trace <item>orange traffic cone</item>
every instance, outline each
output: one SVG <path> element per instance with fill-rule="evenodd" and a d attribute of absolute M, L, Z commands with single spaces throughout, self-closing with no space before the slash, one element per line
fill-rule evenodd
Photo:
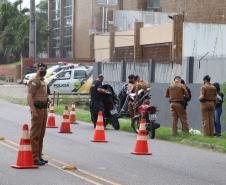
<path fill-rule="evenodd" d="M 55 123 L 55 114 L 54 107 L 54 103 L 51 103 L 50 106 L 50 110 L 49 111 L 47 123 L 46 128 L 58 128 Z"/>
<path fill-rule="evenodd" d="M 68 112 L 68 106 L 65 106 L 65 109 L 63 115 L 63 121 L 62 121 L 59 133 L 72 133 L 70 129 L 69 115 Z"/>
<path fill-rule="evenodd" d="M 72 105 L 72 109 L 70 113 L 70 119 L 69 117 L 70 123 L 71 124 L 76 124 L 76 119 L 75 108 L 75 104 L 73 101 Z"/>
<path fill-rule="evenodd" d="M 148 148 L 147 137 L 146 124 L 145 119 L 141 119 L 140 124 L 139 130 L 138 132 L 136 144 L 134 152 L 132 152 L 132 154 L 141 155 L 151 155 L 153 154 L 149 153 Z"/>
<path fill-rule="evenodd" d="M 90 141 L 94 142 L 109 142 L 105 140 L 105 133 L 104 129 L 103 116 L 101 110 L 98 114 L 98 119 L 97 121 L 94 135 L 93 140 Z"/>
<path fill-rule="evenodd" d="M 20 141 L 20 144 L 18 154 L 16 165 L 12 165 L 13 168 L 22 169 L 27 169 L 36 168 L 39 166 L 34 165 L 33 160 L 31 146 L 30 136 L 29 135 L 28 124 L 24 124 L 23 127 L 23 133 L 22 137 Z"/>

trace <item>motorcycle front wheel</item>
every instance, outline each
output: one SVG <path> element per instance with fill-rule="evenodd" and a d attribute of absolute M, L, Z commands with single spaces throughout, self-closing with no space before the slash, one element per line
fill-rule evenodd
<path fill-rule="evenodd" d="M 120 125 L 118 119 L 119 118 L 115 115 L 113 115 L 109 117 L 108 120 L 111 125 L 112 125 L 115 130 L 119 130 L 120 129 Z"/>

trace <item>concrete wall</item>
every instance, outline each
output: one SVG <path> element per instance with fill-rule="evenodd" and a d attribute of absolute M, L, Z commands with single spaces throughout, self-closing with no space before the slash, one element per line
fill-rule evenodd
<path fill-rule="evenodd" d="M 158 120 L 161 124 L 163 126 L 171 126 L 171 117 L 170 106 L 167 98 L 165 98 L 165 92 L 169 84 L 165 84 L 153 83 L 155 84 L 151 84 L 152 92 L 152 99 L 151 101 L 153 105 L 155 105 L 159 107 L 161 111 L 158 115 Z M 197 128 L 202 129 L 202 125 L 200 109 L 199 107 L 200 105 L 198 98 L 201 85 L 199 84 L 188 84 L 189 88 L 191 89 L 192 97 L 191 102 L 190 100 L 189 105 L 187 108 L 188 118 L 188 123 L 189 121 L 190 128 Z M 118 93 L 121 88 L 123 84 L 124 83 L 112 82 L 107 82 L 112 85 L 117 93 Z M 226 126 L 224 122 L 222 122 L 222 128 L 225 132 L 226 130 Z M 223 113 L 222 118 L 226 116 L 226 108 L 225 108 Z M 178 126 L 181 127 L 181 125 L 179 122 Z"/>
<path fill-rule="evenodd" d="M 186 22 L 192 22 L 213 23 L 226 23 L 226 0 L 160 0 L 160 5 L 162 9 L 163 12 L 173 12 L 182 14 L 184 13 Z"/>
<path fill-rule="evenodd" d="M 115 47 L 119 47 L 132 46 L 134 45 L 134 31 L 122 31 L 120 32 L 115 32 Z"/>
<path fill-rule="evenodd" d="M 158 50 L 157 47 L 161 47 L 158 49 L 161 49 L 165 46 L 159 45 L 155 47 L 157 48 L 153 47 L 157 44 L 166 44 L 168 48 L 169 47 L 173 40 L 173 28 L 172 24 L 164 24 L 162 25 L 158 25 L 150 27 L 147 27 L 141 28 L 140 37 L 140 43 L 143 47 L 144 46 L 146 45 L 148 49 L 154 51 L 150 53 L 152 53 L 156 54 L 157 50 Z M 95 61 L 97 62 L 102 61 L 106 61 L 110 59 L 109 52 L 110 54 L 110 36 L 106 34 L 102 35 L 95 35 L 94 40 L 94 49 Z M 115 32 L 115 48 L 122 48 L 127 47 L 134 46 L 134 31 L 130 30 L 131 31 L 121 31 Z M 145 48 L 142 55 L 147 55 L 147 52 Z M 170 53 L 167 48 L 167 56 L 171 54 Z"/>
<path fill-rule="evenodd" d="M 131 30 L 134 29 L 134 25 L 135 21 L 144 22 L 144 25 L 150 26 L 151 25 L 158 25 L 162 24 L 171 23 L 173 22 L 171 18 L 170 20 L 168 17 L 169 13 L 159 12 L 140 11 L 124 10 L 116 10 L 118 11 L 114 11 L 113 15 L 114 23 L 115 28 L 119 31 Z"/>
<path fill-rule="evenodd" d="M 109 60 L 110 56 L 110 36 L 108 35 L 95 35 L 94 40 L 95 56 L 95 60 L 98 61 L 104 61 Z"/>
<path fill-rule="evenodd" d="M 172 42 L 173 40 L 173 25 L 171 24 L 161 24 L 163 25 L 159 25 L 150 27 L 141 28 L 140 43 L 142 45 L 154 44 L 163 43 Z"/>
<path fill-rule="evenodd" d="M 199 59 L 195 59 L 194 66 L 194 83 L 202 83 L 202 80 L 205 74 L 206 76 L 207 74 L 211 76 L 211 81 L 214 82 L 225 83 L 226 81 L 226 58 L 205 58 L 199 62 Z"/>
<path fill-rule="evenodd" d="M 90 58 L 90 39 L 89 30 L 91 29 L 92 25 L 92 0 L 79 0 L 75 1 L 75 18 L 74 23 L 75 35 L 75 44 L 74 46 L 75 58 Z"/>
<path fill-rule="evenodd" d="M 208 53 L 207 57 L 226 57 L 226 25 L 224 24 L 212 24 L 184 23 L 183 30 L 184 28 L 183 39 L 183 57 L 186 57 L 193 56 L 197 58 L 201 58 L 203 56 L 207 53 Z"/>
<path fill-rule="evenodd" d="M 7 65 L 0 65 L 0 76 L 2 79 L 6 79 L 10 81 L 16 82 L 19 79 L 21 79 L 21 66 L 19 65 L 9 64 Z"/>

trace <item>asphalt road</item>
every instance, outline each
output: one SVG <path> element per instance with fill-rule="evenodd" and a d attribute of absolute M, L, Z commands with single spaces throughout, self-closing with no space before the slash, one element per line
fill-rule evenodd
<path fill-rule="evenodd" d="M 158 140 L 149 140 L 149 148 L 153 155 L 149 156 L 139 156 L 133 155 L 129 152 L 133 151 L 136 140 L 136 135 L 132 133 L 127 133 L 110 129 L 106 131 L 106 136 L 109 143 L 97 143 L 89 142 L 92 138 L 94 130 L 91 124 L 81 123 L 78 125 L 72 125 L 73 134 L 59 134 L 57 129 L 47 129 L 45 140 L 44 153 L 49 155 L 59 160 L 69 164 L 74 164 L 79 169 L 91 173 L 108 180 L 113 184 L 138 185 L 226 185 L 225 173 L 226 169 L 226 155 L 206 150 L 199 149 L 186 146 Z M 32 185 L 36 183 L 46 185 L 65 184 L 63 185 L 80 184 L 84 184 L 88 183 L 87 181 L 81 182 L 81 179 L 53 168 L 48 165 L 37 170 L 23 170 L 18 172 L 14 169 L 10 169 L 10 165 L 15 163 L 16 157 L 16 152 L 11 150 L 0 144 L 0 156 L 5 156 L 0 158 L 0 185 L 4 185 L 8 183 L 10 185 L 18 184 L 19 185 L 27 184 L 18 180 L 22 174 L 24 179 L 26 175 L 33 180 Z M 30 123 L 30 117 L 28 107 L 12 104 L 4 100 L 0 100 L 0 136 L 4 136 L 7 139 L 18 143 L 21 133 L 22 123 Z M 57 116 L 57 124 L 60 125 L 61 117 Z"/>

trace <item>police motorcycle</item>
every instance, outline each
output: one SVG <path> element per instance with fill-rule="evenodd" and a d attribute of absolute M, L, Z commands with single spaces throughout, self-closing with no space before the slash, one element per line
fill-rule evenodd
<path fill-rule="evenodd" d="M 145 92 L 143 89 L 139 90 L 137 94 L 133 93 L 131 93 L 127 94 L 127 90 L 126 85 L 125 85 L 119 94 L 119 98 L 120 104 L 119 117 L 131 117 L 129 116 L 128 107 L 128 102 L 132 100 L 133 101 L 137 100 L 134 107 L 136 113 L 137 112 L 139 113 L 132 118 L 131 119 L 131 127 L 133 128 L 134 132 L 138 133 L 139 129 L 140 121 L 143 117 L 146 121 L 146 129 L 148 134 L 151 139 L 155 139 L 155 130 L 160 127 L 160 124 L 156 122 L 157 120 L 157 112 L 159 111 L 158 107 L 154 106 L 151 106 L 149 102 L 148 104 L 144 103 L 146 99 L 151 100 L 150 89 L 149 89 Z"/>
<path fill-rule="evenodd" d="M 111 85 L 107 84 L 106 84 L 101 87 L 109 92 L 106 94 L 102 96 L 104 96 L 103 101 L 103 117 L 105 128 L 108 124 L 112 125 L 115 130 L 119 130 L 120 128 L 120 126 L 118 118 L 118 114 L 117 107 L 118 101 L 117 96 L 114 91 Z"/>
<path fill-rule="evenodd" d="M 132 120 L 132 127 L 135 132 L 138 133 L 139 128 L 140 124 L 140 121 L 142 118 L 145 119 L 146 123 L 146 129 L 148 134 L 151 139 L 154 139 L 155 137 L 155 130 L 159 128 L 161 124 L 157 123 L 157 112 L 159 111 L 158 107 L 149 105 L 147 104 L 142 104 L 138 109 L 139 114 L 133 117 Z"/>

